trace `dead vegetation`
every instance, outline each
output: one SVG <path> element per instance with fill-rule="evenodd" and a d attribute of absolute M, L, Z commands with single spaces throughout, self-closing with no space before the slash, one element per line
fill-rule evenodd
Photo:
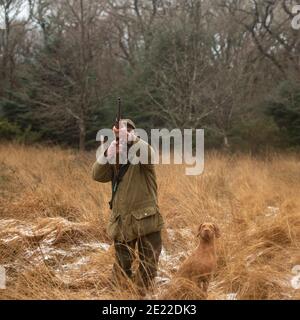
<path fill-rule="evenodd" d="M 154 291 L 147 298 L 156 298 L 166 293 L 169 299 L 201 299 L 201 293 L 193 283 L 183 280 L 172 289 L 168 288 L 168 282 L 184 259 L 196 247 L 195 230 L 202 221 L 216 222 L 220 226 L 222 237 L 217 242 L 218 266 L 209 288 L 208 299 L 300 299 L 300 247 L 300 162 L 297 156 L 273 155 L 263 159 L 246 156 L 233 156 L 207 153 L 204 174 L 196 177 L 186 177 L 182 166 L 157 166 L 161 212 L 165 219 L 166 227 L 163 233 L 164 245 Z M 133 288 L 121 291 L 114 288 L 110 282 L 111 267 L 114 260 L 114 252 L 105 230 L 109 215 L 108 203 L 110 195 L 110 186 L 92 182 L 90 169 L 94 159 L 94 154 L 79 154 L 57 148 L 27 147 L 16 145 L 1 145 L 0 151 L 0 265 L 5 267 L 7 275 L 6 290 L 0 290 L 0 299 L 137 299 Z"/>

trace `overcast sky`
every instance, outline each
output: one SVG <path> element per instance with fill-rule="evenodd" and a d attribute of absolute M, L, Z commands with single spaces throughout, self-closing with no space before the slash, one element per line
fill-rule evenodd
<path fill-rule="evenodd" d="M 29 9 L 27 1 L 23 1 L 23 3 L 18 12 L 15 11 L 17 10 L 12 11 L 10 15 L 11 18 L 15 16 L 17 14 L 16 18 L 18 19 L 22 19 L 27 18 L 29 13 Z M 2 6 L 0 6 L 0 28 L 4 28 L 5 25 L 4 20 L 4 12 Z"/>

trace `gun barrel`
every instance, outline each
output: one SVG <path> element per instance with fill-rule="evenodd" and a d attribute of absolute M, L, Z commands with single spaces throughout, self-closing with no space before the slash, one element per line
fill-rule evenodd
<path fill-rule="evenodd" d="M 118 109 L 116 121 L 116 128 L 119 129 L 119 122 L 121 119 L 121 99 L 119 96 L 118 101 Z"/>

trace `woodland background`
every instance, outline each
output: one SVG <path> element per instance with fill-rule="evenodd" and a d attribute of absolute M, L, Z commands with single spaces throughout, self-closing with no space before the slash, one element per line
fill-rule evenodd
<path fill-rule="evenodd" d="M 0 0 L 0 139 L 30 143 L 58 144 L 82 149 L 90 149 L 96 146 L 95 137 L 98 130 L 105 127 L 111 127 L 115 119 L 117 97 L 121 96 L 124 103 L 124 116 L 133 118 L 139 128 L 204 128 L 206 133 L 206 148 L 248 151 L 255 153 L 271 149 L 298 149 L 300 144 L 300 30 L 294 30 L 290 24 L 293 18 L 292 9 L 298 1 L 282 0 L 121 0 Z"/>

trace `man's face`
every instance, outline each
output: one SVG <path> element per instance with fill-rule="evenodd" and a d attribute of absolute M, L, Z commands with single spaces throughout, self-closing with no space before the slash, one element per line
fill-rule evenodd
<path fill-rule="evenodd" d="M 133 128 L 129 125 L 127 125 L 127 131 L 129 134 L 132 130 L 133 132 Z"/>
<path fill-rule="evenodd" d="M 126 122 L 121 122 L 121 123 L 124 127 L 125 125 L 128 133 L 132 131 L 133 129 L 133 127 L 129 124 Z"/>
<path fill-rule="evenodd" d="M 116 136 L 118 141 L 126 141 L 128 145 L 132 145 L 133 141 L 133 139 L 132 135 L 134 130 L 134 128 L 129 124 L 125 121 L 122 121 L 120 124 L 119 129 L 116 129 L 114 126 L 114 132 Z M 132 134 L 130 134 L 131 132 Z"/>

